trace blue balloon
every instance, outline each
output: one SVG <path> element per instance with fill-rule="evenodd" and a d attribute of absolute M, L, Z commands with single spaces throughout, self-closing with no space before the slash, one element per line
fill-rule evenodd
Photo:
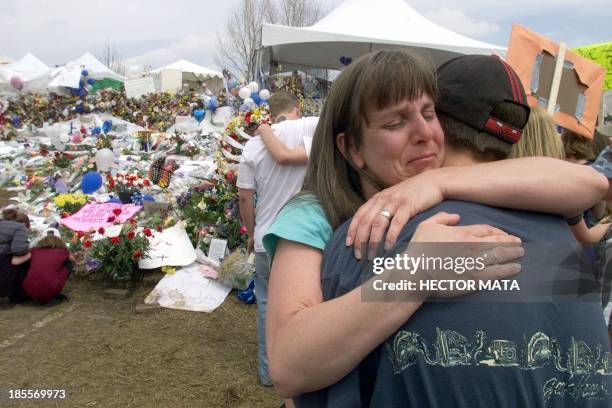
<path fill-rule="evenodd" d="M 144 201 L 150 201 L 154 202 L 155 200 L 153 196 L 149 195 L 144 195 L 143 198 Z"/>
<path fill-rule="evenodd" d="M 81 98 L 82 97 L 86 96 L 88 92 L 87 91 L 86 89 L 80 89 L 78 94 Z"/>
<path fill-rule="evenodd" d="M 123 204 L 123 203 L 120 199 L 115 197 L 111 197 L 107 202 L 108 203 L 112 203 Z"/>
<path fill-rule="evenodd" d="M 81 188 L 84 194 L 91 194 L 95 192 L 102 186 L 103 180 L 102 176 L 96 172 L 87 172 L 83 177 L 81 184 Z"/>
<path fill-rule="evenodd" d="M 260 105 L 261 101 L 261 99 L 258 93 L 259 92 L 253 92 L 251 95 L 251 100 L 252 98 L 255 103 L 255 104 Z"/>
<path fill-rule="evenodd" d="M 102 126 L 102 131 L 105 133 L 107 133 L 112 130 L 112 120 L 105 120 Z"/>
<path fill-rule="evenodd" d="M 92 135 L 99 135 L 101 132 L 101 128 L 96 126 L 92 130 Z"/>
<path fill-rule="evenodd" d="M 218 106 L 218 100 L 216 96 L 212 96 L 208 103 L 207 104 L 206 108 L 212 112 L 214 112 Z"/>
<path fill-rule="evenodd" d="M 92 85 L 94 85 L 96 81 L 94 80 L 96 79 L 90 78 L 88 79 L 87 80 L 87 84 Z"/>
<path fill-rule="evenodd" d="M 12 117 L 11 122 L 13 126 L 13 127 L 17 128 L 20 127 L 21 121 L 21 119 L 19 115 L 16 115 Z"/>
<path fill-rule="evenodd" d="M 199 123 L 204 119 L 205 115 L 205 110 L 199 109 L 193 111 L 193 115 L 194 117 L 198 122 Z"/>
<path fill-rule="evenodd" d="M 81 73 L 81 76 L 86 77 L 88 76 L 88 71 L 85 69 L 83 69 Z"/>

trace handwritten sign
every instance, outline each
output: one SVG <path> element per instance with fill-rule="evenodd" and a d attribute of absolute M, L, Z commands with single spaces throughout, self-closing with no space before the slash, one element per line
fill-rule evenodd
<path fill-rule="evenodd" d="M 107 220 L 113 215 L 119 223 L 124 223 L 136 214 L 142 207 L 131 204 L 104 203 L 102 204 L 87 204 L 81 208 L 78 212 L 66 218 L 60 220 L 61 224 L 74 231 L 87 232 L 93 229 L 96 230 L 101 227 L 106 227 L 113 224 Z M 118 208 L 121 209 L 121 214 L 117 217 L 112 211 Z"/>
<path fill-rule="evenodd" d="M 129 98 L 138 98 L 144 95 L 156 92 L 154 84 L 154 81 L 152 77 L 147 77 L 133 80 L 126 80 L 124 83 L 126 95 Z"/>

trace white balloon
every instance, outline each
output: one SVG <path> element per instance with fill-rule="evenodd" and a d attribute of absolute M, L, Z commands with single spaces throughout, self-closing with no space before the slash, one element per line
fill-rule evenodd
<path fill-rule="evenodd" d="M 255 103 L 253 99 L 249 97 L 244 99 L 244 104 L 248 106 L 249 108 L 250 109 L 254 107 L 255 105 Z"/>
<path fill-rule="evenodd" d="M 245 100 L 250 97 L 251 93 L 250 89 L 247 87 L 242 87 L 239 91 L 239 96 L 244 100 Z"/>
<path fill-rule="evenodd" d="M 115 158 L 113 153 L 109 148 L 104 148 L 96 151 L 95 159 L 98 171 L 103 172 L 109 171 L 111 166 L 114 162 Z"/>
<path fill-rule="evenodd" d="M 64 143 L 68 143 L 70 140 L 70 136 L 67 134 L 65 133 L 59 136 L 59 138 L 60 142 Z"/>
<path fill-rule="evenodd" d="M 265 101 L 269 100 L 270 96 L 270 94 L 269 90 L 265 89 L 262 89 L 259 93 L 259 97 L 262 98 L 260 99 Z"/>
<path fill-rule="evenodd" d="M 250 82 L 247 86 L 250 90 L 251 93 L 260 91 L 259 90 L 259 86 L 257 82 Z"/>

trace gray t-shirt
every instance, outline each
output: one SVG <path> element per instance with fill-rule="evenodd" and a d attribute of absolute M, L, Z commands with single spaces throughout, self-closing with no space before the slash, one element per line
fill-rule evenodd
<path fill-rule="evenodd" d="M 295 399 L 298 406 L 335 407 L 369 406 L 378 407 L 501 407 L 612 406 L 612 362 L 607 332 L 598 302 L 549 300 L 545 302 L 503 302 L 477 301 L 485 293 L 476 293 L 461 300 L 450 302 L 427 302 L 395 333 L 369 355 L 350 373 L 336 384 L 323 390 L 303 395 Z M 517 280 L 523 286 L 529 286 L 535 276 L 556 291 L 559 269 L 553 265 L 571 265 L 567 251 L 541 251 L 539 244 L 552 243 L 569 248 L 576 244 L 565 222 L 559 217 L 537 213 L 502 209 L 457 201 L 447 201 L 417 216 L 403 229 L 399 241 L 408 242 L 420 222 L 441 211 L 461 214 L 461 225 L 487 223 L 520 237 L 525 245 L 526 253 L 521 262 L 523 269 Z M 364 280 L 364 262 L 358 262 L 344 243 L 349 221 L 337 230 L 325 251 L 322 267 L 322 287 L 325 300 L 340 296 L 359 286 Z M 569 276 L 579 280 L 580 271 L 565 269 L 563 281 Z"/>

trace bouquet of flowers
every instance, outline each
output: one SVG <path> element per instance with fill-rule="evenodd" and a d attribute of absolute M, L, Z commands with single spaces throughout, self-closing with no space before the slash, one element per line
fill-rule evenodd
<path fill-rule="evenodd" d="M 99 270 L 112 279 L 116 281 L 133 281 L 139 279 L 141 276 L 138 266 L 138 261 L 142 258 L 147 258 L 150 251 L 150 242 L 148 238 L 153 236 L 154 230 L 147 228 L 137 228 L 137 221 L 131 218 L 130 222 L 124 224 L 121 229 L 119 235 L 110 237 L 105 236 L 101 239 L 91 240 L 91 236 L 87 235 L 83 236 L 83 246 L 91 259 L 90 263 L 95 264 L 95 269 Z M 102 235 L 106 234 L 104 228 L 99 228 L 95 233 Z M 113 211 L 117 216 L 121 213 L 121 209 L 118 208 Z M 157 227 L 157 231 L 161 233 L 161 227 Z"/>
<path fill-rule="evenodd" d="M 178 197 L 177 202 L 178 208 L 181 214 L 181 219 L 185 221 L 187 231 L 194 246 L 198 245 L 206 253 L 212 237 L 227 238 L 229 250 L 245 245 L 246 239 L 246 228 L 241 224 L 238 208 L 238 192 L 236 186 L 236 171 L 229 169 L 226 162 L 218 158 L 218 171 L 212 177 L 201 184 Z"/>
<path fill-rule="evenodd" d="M 146 188 L 151 186 L 151 183 L 149 179 L 144 177 L 137 173 L 130 173 L 123 171 L 119 171 L 116 177 L 109 173 L 106 176 L 106 186 L 108 191 L 116 193 L 125 204 L 131 200 L 131 196 L 135 193 L 141 193 Z"/>
<path fill-rule="evenodd" d="M 74 158 L 73 156 L 66 153 L 61 152 L 54 152 L 54 157 L 52 161 L 53 166 L 57 168 L 64 169 L 70 167 Z"/>
<path fill-rule="evenodd" d="M 58 195 L 54 198 L 54 202 L 57 208 L 61 211 L 62 215 L 70 215 L 75 213 L 88 202 L 87 195 L 78 193 L 79 194 L 62 194 Z"/>
<path fill-rule="evenodd" d="M 112 150 L 112 136 L 109 134 L 101 134 L 97 136 L 96 144 L 96 148 L 99 150 L 104 148 L 108 148 Z"/>
<path fill-rule="evenodd" d="M 78 175 L 82 175 L 88 172 L 93 171 L 93 172 L 97 171 L 97 167 L 94 156 L 89 156 L 85 155 L 76 159 L 72 165 L 72 170 L 78 174 Z"/>

